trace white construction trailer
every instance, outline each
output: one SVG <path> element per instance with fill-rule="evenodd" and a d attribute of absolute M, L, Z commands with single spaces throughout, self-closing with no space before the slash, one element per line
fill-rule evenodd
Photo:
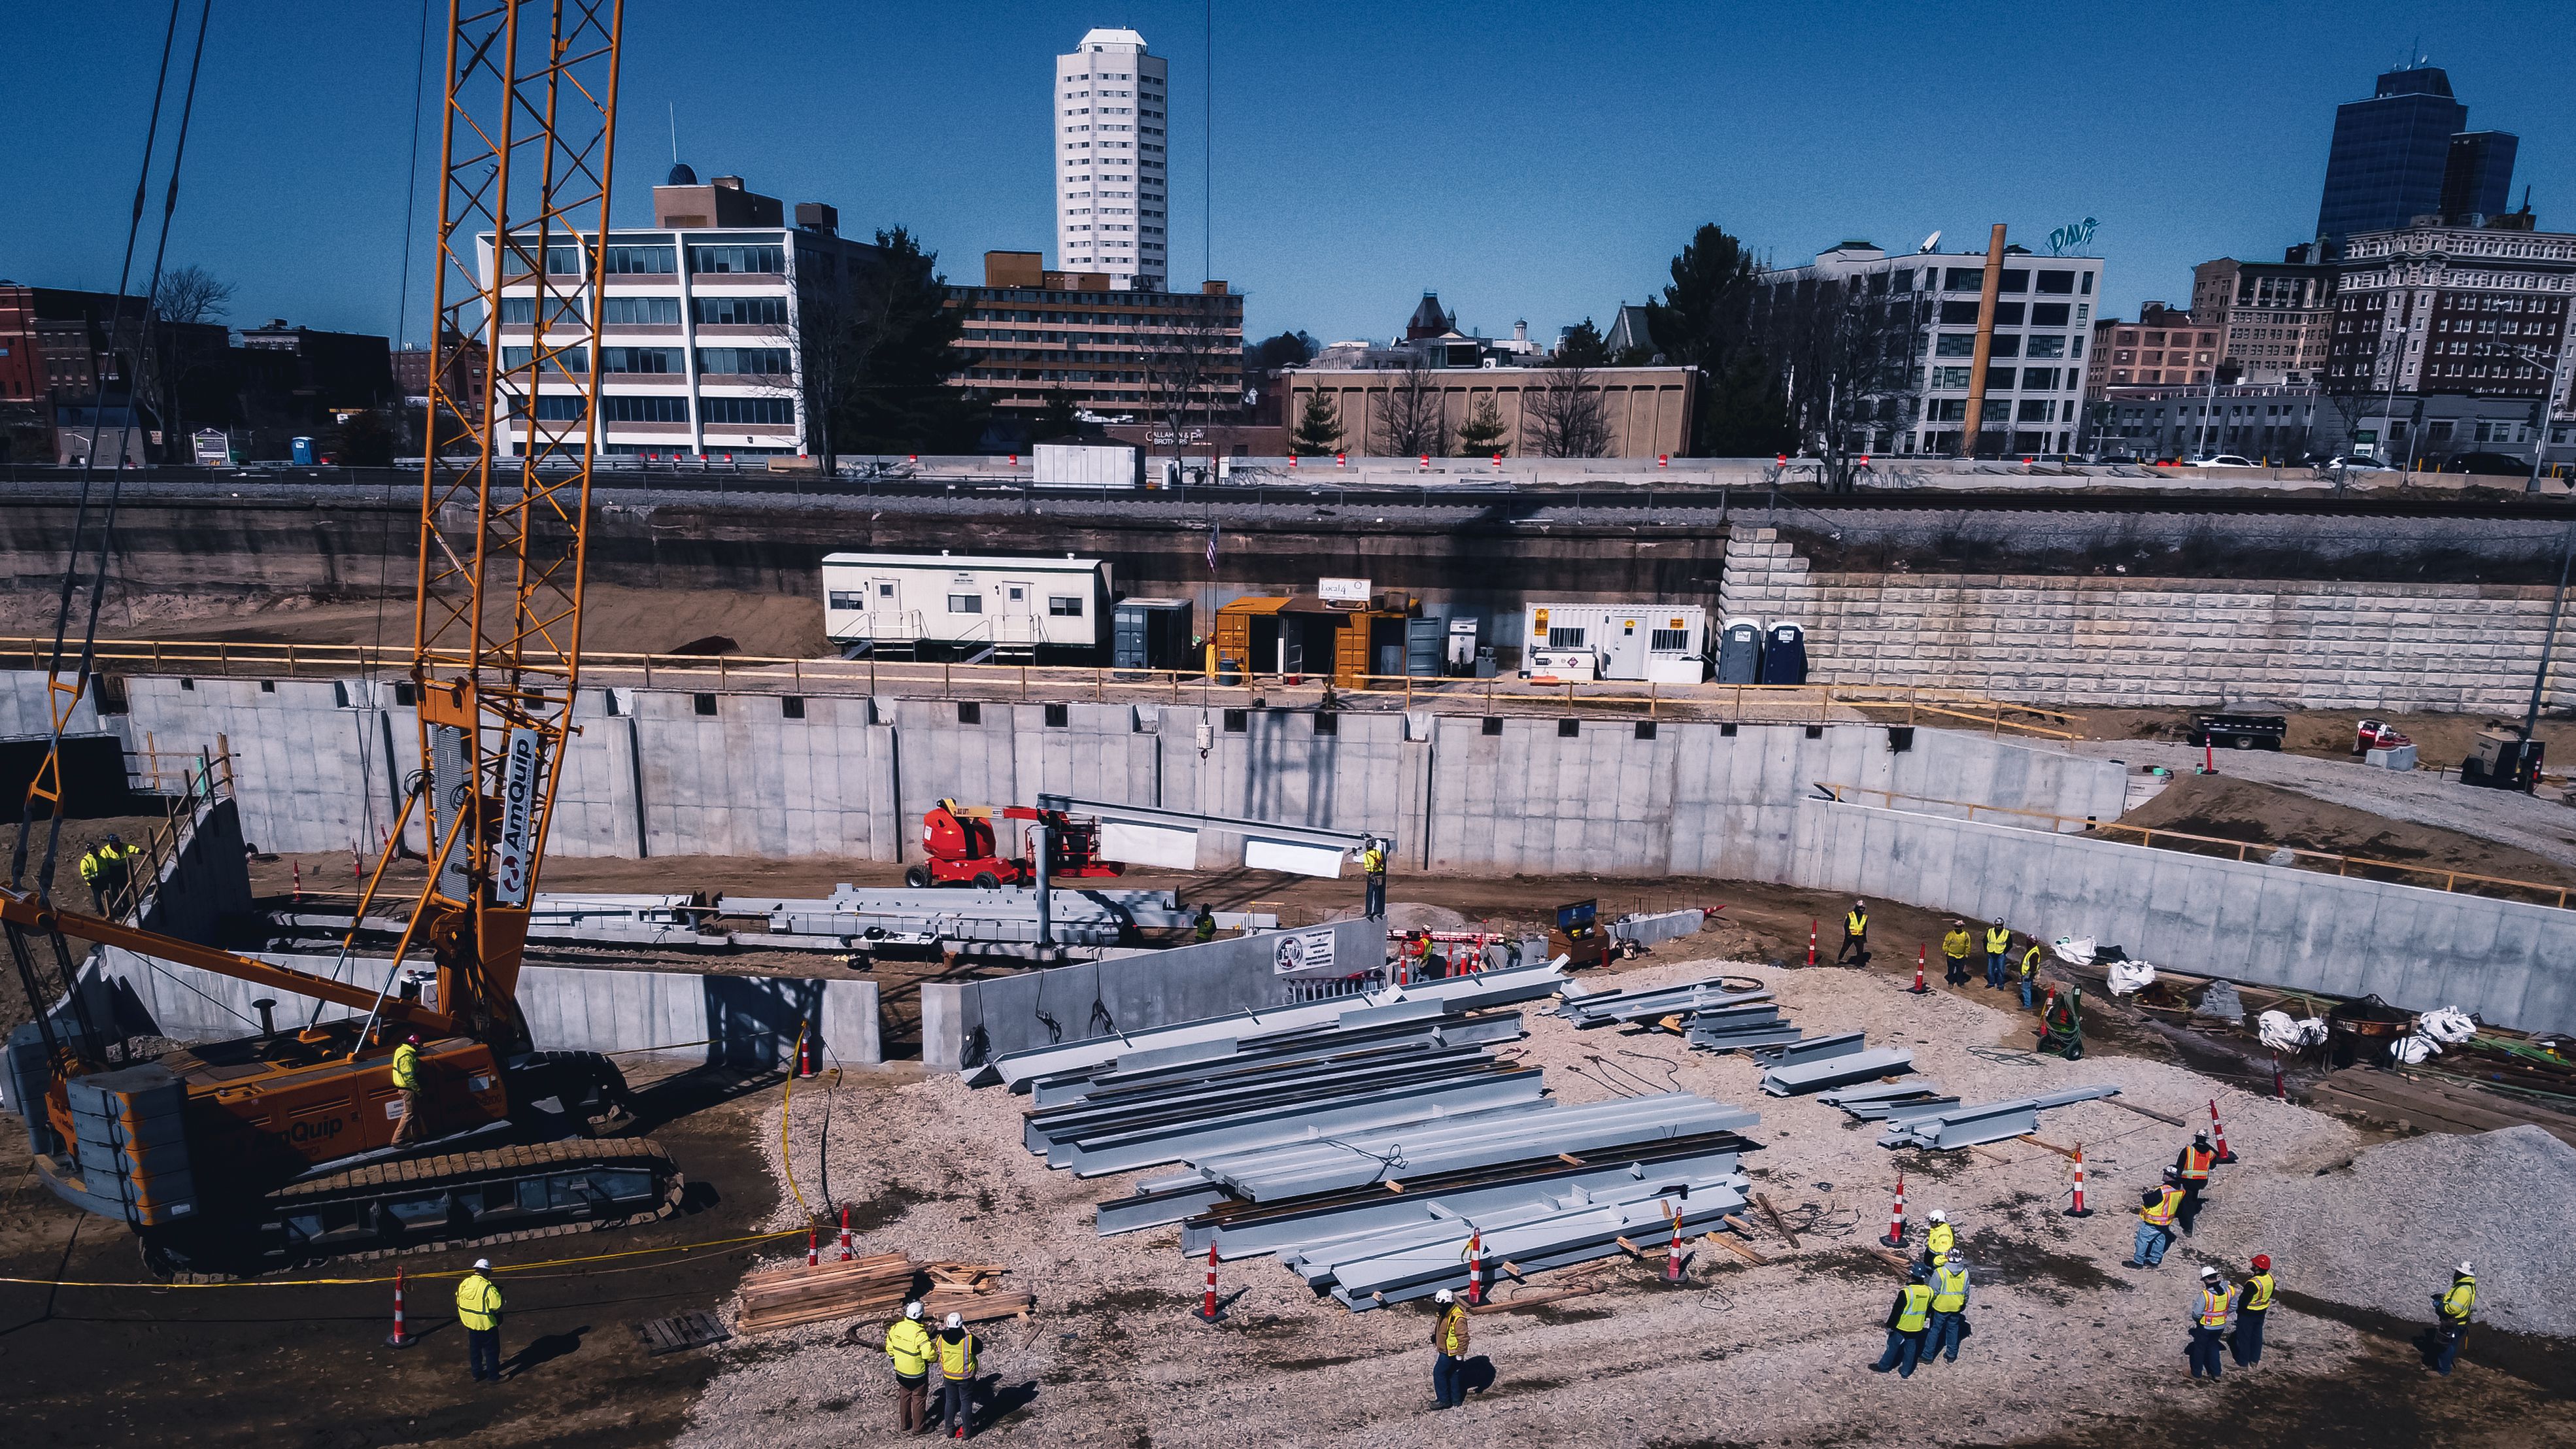
<path fill-rule="evenodd" d="M 989 647 L 999 657 L 1088 662 L 1107 648 L 1111 626 L 1112 565 L 1092 558 L 951 555 L 943 553 L 834 553 L 825 557 L 821 568 L 827 638 L 847 649 L 975 656 Z"/>
<path fill-rule="evenodd" d="M 1528 627 L 1522 638 L 1525 661 L 1545 654 L 1559 677 L 1582 677 L 1569 654 L 1587 650 L 1593 659 L 1593 678 L 1695 684 L 1708 676 L 1707 610 L 1698 605 L 1533 602 L 1527 611 Z"/>

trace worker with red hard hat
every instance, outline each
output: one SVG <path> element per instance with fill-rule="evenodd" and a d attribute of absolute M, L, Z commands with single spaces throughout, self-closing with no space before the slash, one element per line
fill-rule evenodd
<path fill-rule="evenodd" d="M 2236 1326 L 2229 1340 L 2231 1355 L 2239 1368 L 2249 1368 L 2260 1362 L 2262 1352 L 2264 1319 L 2276 1291 L 2271 1260 L 2267 1254 L 2255 1254 L 2250 1261 L 2252 1272 L 2241 1286 L 2236 1315 Z"/>

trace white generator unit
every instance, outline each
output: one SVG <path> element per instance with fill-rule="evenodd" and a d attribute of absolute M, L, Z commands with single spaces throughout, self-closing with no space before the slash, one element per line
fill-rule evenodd
<path fill-rule="evenodd" d="M 1696 684 L 1707 678 L 1708 634 L 1706 609 L 1696 605 L 1533 602 L 1529 607 L 1523 655 L 1525 661 L 1575 650 L 1588 650 L 1596 657 L 1595 674 L 1602 679 Z"/>
<path fill-rule="evenodd" d="M 934 645 L 972 650 L 987 644 L 1015 653 L 1042 648 L 1055 653 L 1105 650 L 1111 631 L 1111 565 L 1101 560 L 1065 555 L 1057 557 L 968 556 L 937 553 L 833 553 L 821 566 L 827 637 L 838 645 Z"/>
<path fill-rule="evenodd" d="M 1532 678 L 1553 681 L 1588 682 L 1598 677 L 1599 656 L 1589 647 L 1552 648 L 1539 646 L 1524 651 L 1524 671 Z"/>

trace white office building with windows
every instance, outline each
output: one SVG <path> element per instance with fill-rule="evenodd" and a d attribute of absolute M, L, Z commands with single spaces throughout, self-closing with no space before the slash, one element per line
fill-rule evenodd
<path fill-rule="evenodd" d="M 1056 57 L 1053 113 L 1056 119 L 1055 175 L 1058 224 L 1058 271 L 1106 274 L 1111 290 L 1162 291 L 1168 275 L 1168 148 L 1167 61 L 1148 52 L 1144 38 L 1134 30 L 1101 28 L 1086 33 L 1074 52 Z"/>
<path fill-rule="evenodd" d="M 496 397 L 503 449 L 524 456 L 533 425 L 574 452 L 594 441 L 602 455 L 721 460 L 810 453 L 811 420 L 796 347 L 802 299 L 837 279 L 860 283 L 880 260 L 877 247 L 839 237 L 834 207 L 799 202 L 793 227 L 785 224 L 781 201 L 745 190 L 740 177 L 720 176 L 702 186 L 688 166 L 674 165 L 667 183 L 654 189 L 655 228 L 614 230 L 608 235 L 598 351 L 600 414 L 593 429 L 582 416 L 589 349 L 574 347 L 540 378 L 535 399 Z M 528 364 L 536 334 L 539 288 L 523 268 L 501 280 L 498 317 L 490 320 L 487 333 L 505 394 Z M 579 290 L 584 258 L 571 236 L 551 243 L 545 262 L 554 294 Z M 589 331 L 575 301 L 565 301 L 547 321 L 548 334 Z M 491 233 L 480 237 L 480 266 L 488 286 L 497 264 Z"/>
<path fill-rule="evenodd" d="M 1886 334 L 1889 367 L 1872 416 L 1862 420 L 1856 446 L 1877 453 L 1947 455 L 1963 446 L 1986 262 L 1984 252 L 1890 254 L 1865 241 L 1845 241 L 1802 267 L 1766 271 L 1757 278 L 1764 306 L 1787 305 L 1803 283 L 1831 282 L 1850 285 L 1857 317 Z M 2085 351 L 2099 292 L 2102 261 L 2093 257 L 2043 256 L 2010 247 L 2002 260 L 1982 401 L 1979 452 L 2064 455 L 2077 447 L 2084 387 Z"/>

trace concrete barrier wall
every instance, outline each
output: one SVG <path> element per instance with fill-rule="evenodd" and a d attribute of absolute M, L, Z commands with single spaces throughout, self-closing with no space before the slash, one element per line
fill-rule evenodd
<path fill-rule="evenodd" d="M 762 1068 L 788 1063 L 800 1023 L 817 1023 L 826 1059 L 858 1064 L 882 1061 L 876 983 L 844 979 L 726 976 L 628 970 L 534 966 L 523 969 L 518 998 L 538 1049 L 619 1052 L 654 1050 L 729 1065 Z M 282 1029 L 310 1018 L 314 1000 L 115 949 L 101 948 L 84 968 L 83 987 L 95 1010 L 106 1010 L 125 1031 L 191 1040 L 236 1037 L 258 1031 L 254 999 L 274 998 L 274 1020 Z M 311 973 L 377 985 L 385 973 L 382 959 L 359 958 L 341 965 L 330 955 L 263 955 L 267 959 Z M 323 1019 L 365 1015 L 325 1003 Z"/>
<path fill-rule="evenodd" d="M 2090 936 L 2157 965 L 2249 982 L 2353 997 L 2373 993 L 2409 1011 L 2456 1005 L 2491 1023 L 2527 1032 L 2576 1030 L 2576 915 L 2561 909 L 2158 850 L 2093 838 L 2053 837 L 2002 826 L 1857 805 L 1805 802 L 1799 804 L 1787 878 L 1794 883 L 2002 920 L 2047 937 Z"/>
<path fill-rule="evenodd" d="M 1911 751 L 1896 753 L 1883 726 L 1802 726 L 1657 723 L 1647 739 L 1628 721 L 1582 718 L 1569 737 L 1551 717 L 1502 716 L 1490 736 L 1480 716 L 1342 712 L 1320 733 L 1316 713 L 1070 701 L 1052 727 L 1044 703 L 974 702 L 967 720 L 957 700 L 809 696 L 792 719 L 777 695 L 584 690 L 548 848 L 565 856 L 719 855 L 917 860 L 920 815 L 943 797 L 971 804 L 1029 804 L 1042 790 L 1194 812 L 1393 835 L 1399 871 L 1778 877 L 1790 805 L 1819 781 L 2077 816 L 2115 817 L 2122 801 L 2122 767 L 1965 732 L 1917 728 Z M 108 718 L 134 748 L 148 735 L 165 752 L 232 743 L 242 832 L 269 851 L 344 850 L 388 827 L 417 750 L 414 719 L 385 681 L 136 678 L 128 683 L 131 714 Z M 1199 841 L 1202 869 L 1239 865 L 1241 841 L 1213 834 Z M 43 691 L 41 675 L 0 674 L 0 699 Z"/>
<path fill-rule="evenodd" d="M 1291 985 L 1272 968 L 1277 937 L 1268 933 L 966 983 L 929 983 L 922 986 L 923 1063 L 933 1069 L 951 1069 L 1019 1050 L 1283 1004 L 1290 1000 Z M 1383 922 L 1356 920 L 1332 924 L 1335 959 L 1363 970 L 1384 963 L 1385 939 Z"/>

